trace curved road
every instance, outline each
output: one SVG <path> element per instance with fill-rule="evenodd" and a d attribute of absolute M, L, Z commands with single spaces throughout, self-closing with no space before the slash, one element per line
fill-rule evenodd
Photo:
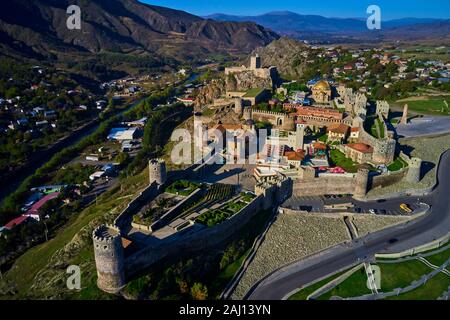
<path fill-rule="evenodd" d="M 395 226 L 334 247 L 311 257 L 299 261 L 275 271 L 258 282 L 247 294 L 245 299 L 258 300 L 280 300 L 287 297 L 298 288 L 311 282 L 317 280 L 337 271 L 365 261 L 370 261 L 376 253 L 399 252 L 434 240 L 447 234 L 450 229 L 450 149 L 442 155 L 437 174 L 438 184 L 431 194 L 420 199 L 432 206 L 430 212 L 423 216 L 399 226 Z M 391 201 L 398 201 L 405 198 L 399 198 Z"/>

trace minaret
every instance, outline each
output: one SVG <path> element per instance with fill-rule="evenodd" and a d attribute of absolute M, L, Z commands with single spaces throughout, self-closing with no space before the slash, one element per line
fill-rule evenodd
<path fill-rule="evenodd" d="M 403 113 L 400 123 L 403 124 L 407 124 L 408 120 L 408 104 L 405 104 L 404 107 Z"/>

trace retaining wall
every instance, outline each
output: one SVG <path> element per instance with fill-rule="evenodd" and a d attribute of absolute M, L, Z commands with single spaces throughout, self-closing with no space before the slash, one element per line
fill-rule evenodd
<path fill-rule="evenodd" d="M 378 254 L 375 255 L 376 258 L 385 258 L 390 259 L 401 258 L 403 257 L 412 255 L 431 250 L 438 248 L 444 245 L 449 242 L 450 238 L 450 233 L 448 233 L 448 234 L 444 236 L 429 243 L 412 248 L 398 253 Z"/>
<path fill-rule="evenodd" d="M 333 176 L 334 177 L 319 177 L 312 180 L 304 181 L 298 180 L 293 183 L 293 196 L 317 196 L 325 194 L 353 194 L 355 185 L 355 178 L 348 176 L 337 177 Z"/>

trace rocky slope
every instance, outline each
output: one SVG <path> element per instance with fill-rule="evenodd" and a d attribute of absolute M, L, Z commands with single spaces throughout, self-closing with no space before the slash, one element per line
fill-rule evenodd
<path fill-rule="evenodd" d="M 284 76 L 296 78 L 302 75 L 305 68 L 306 58 L 301 55 L 304 52 L 308 50 L 306 45 L 298 41 L 284 37 L 275 41 L 274 41 L 265 47 L 256 49 L 254 52 L 260 55 L 265 66 L 276 66 L 280 74 Z"/>

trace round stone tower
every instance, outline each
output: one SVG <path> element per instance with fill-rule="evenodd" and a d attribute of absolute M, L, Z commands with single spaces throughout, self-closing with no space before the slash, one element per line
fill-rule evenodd
<path fill-rule="evenodd" d="M 234 109 L 235 113 L 239 115 L 240 117 L 243 113 L 243 100 L 240 98 L 235 98 L 234 101 Z"/>
<path fill-rule="evenodd" d="M 421 179 L 421 170 L 422 160 L 419 158 L 412 158 L 409 160 L 409 164 L 408 171 L 406 176 L 406 180 L 411 183 L 418 183 Z"/>
<path fill-rule="evenodd" d="M 122 242 L 119 230 L 114 226 L 101 225 L 94 230 L 93 235 L 93 240 L 95 259 L 98 279 L 97 280 L 97 284 L 100 289 L 106 292 L 116 294 L 125 286 L 124 265 L 124 258 Z"/>
<path fill-rule="evenodd" d="M 355 187 L 353 196 L 357 199 L 360 199 L 365 197 L 367 193 L 369 176 L 369 170 L 366 168 L 359 168 L 356 175 Z"/>
<path fill-rule="evenodd" d="M 165 161 L 161 159 L 153 159 L 149 161 L 149 183 L 151 184 L 155 182 L 159 185 L 163 185 L 166 182 L 167 176 Z"/>
<path fill-rule="evenodd" d="M 251 120 L 252 118 L 252 112 L 251 107 L 247 107 L 243 109 L 243 116 L 244 120 Z"/>

